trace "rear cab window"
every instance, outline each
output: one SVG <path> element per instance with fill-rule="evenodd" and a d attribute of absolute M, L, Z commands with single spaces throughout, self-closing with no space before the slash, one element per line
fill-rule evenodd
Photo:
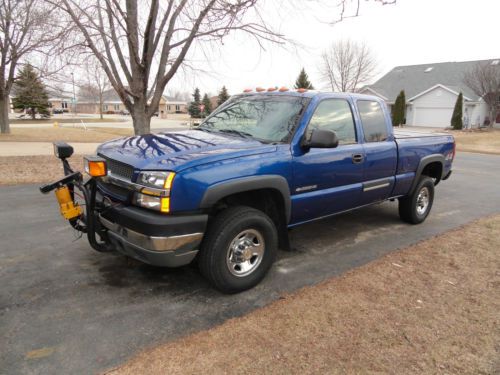
<path fill-rule="evenodd" d="M 387 124 L 383 110 L 379 102 L 371 100 L 358 100 L 357 105 L 361 120 L 365 142 L 377 142 L 386 141 L 388 138 L 388 133 Z"/>
<path fill-rule="evenodd" d="M 331 130 L 335 132 L 339 141 L 339 145 L 348 144 L 352 144 L 357 142 L 354 120 L 350 105 L 347 100 L 341 99 L 326 99 L 319 103 L 309 123 L 308 128 L 310 130 L 316 129 Z"/>

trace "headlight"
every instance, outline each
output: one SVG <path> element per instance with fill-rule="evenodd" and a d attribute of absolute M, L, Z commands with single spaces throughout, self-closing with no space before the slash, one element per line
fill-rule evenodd
<path fill-rule="evenodd" d="M 159 189 L 170 189 L 175 173 L 171 172 L 149 171 L 140 172 L 140 173 L 136 182 L 142 185 Z"/>
<path fill-rule="evenodd" d="M 144 171 L 139 174 L 137 181 L 138 184 L 145 186 L 140 192 L 136 192 L 134 195 L 133 203 L 138 206 L 166 213 L 170 212 L 170 192 L 175 173 L 171 172 L 149 171 Z"/>
<path fill-rule="evenodd" d="M 146 194 L 140 193 L 135 193 L 133 203 L 138 206 L 158 211 L 166 213 L 170 212 L 170 198 L 168 197 L 154 196 Z"/>

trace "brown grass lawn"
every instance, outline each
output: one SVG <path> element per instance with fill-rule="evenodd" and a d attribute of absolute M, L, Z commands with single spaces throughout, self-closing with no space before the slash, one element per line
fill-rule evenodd
<path fill-rule="evenodd" d="M 500 154 L 500 129 L 492 129 L 494 130 L 468 131 L 449 131 L 455 138 L 457 146 L 457 150 L 461 151 L 482 153 L 495 154 Z"/>
<path fill-rule="evenodd" d="M 62 178 L 64 174 L 61 161 L 51 154 L 46 156 L 16 156 L 0 157 L 0 185 L 7 185 L 29 183 L 47 183 Z M 73 155 L 69 161 L 75 170 L 83 171 L 83 157 L 80 155 Z"/>
<path fill-rule="evenodd" d="M 220 326 L 144 351 L 120 367 L 110 370 L 107 374 L 247 374 L 333 374 L 337 373 L 426 374 L 500 374 L 500 216 L 487 218 L 389 255 L 367 265 L 316 286 L 305 288 L 246 316 L 230 320 Z"/>
<path fill-rule="evenodd" d="M 133 135 L 133 129 L 107 128 L 89 128 L 89 130 L 84 130 L 83 128 L 61 127 L 53 127 L 49 128 L 11 128 L 11 134 L 0 134 L 0 141 L 11 141 L 28 142 L 32 141 L 43 142 L 52 142 L 62 140 L 69 142 L 103 142 L 108 140 L 125 136 L 129 136 Z"/>

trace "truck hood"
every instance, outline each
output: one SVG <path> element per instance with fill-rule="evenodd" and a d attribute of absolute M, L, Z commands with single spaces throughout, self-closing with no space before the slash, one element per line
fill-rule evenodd
<path fill-rule="evenodd" d="M 169 133 L 158 133 L 117 139 L 101 144 L 96 151 L 100 155 L 132 166 L 136 169 L 145 170 L 167 170 L 178 171 L 198 165 L 228 159 L 276 151 L 277 146 L 265 144 L 255 140 L 230 135 L 211 133 L 198 130 L 188 130 Z"/>

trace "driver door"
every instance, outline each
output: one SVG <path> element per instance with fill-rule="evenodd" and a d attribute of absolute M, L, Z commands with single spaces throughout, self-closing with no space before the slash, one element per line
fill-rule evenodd
<path fill-rule="evenodd" d="M 301 149 L 293 155 L 292 214 L 292 225 L 354 208 L 358 206 L 361 199 L 365 157 L 363 145 L 359 144 L 351 103 L 346 99 L 335 98 L 322 100 L 317 106 L 309 122 L 306 132 L 315 129 L 326 129 L 335 131 L 339 140 L 339 145 L 334 148 L 319 148 Z"/>

